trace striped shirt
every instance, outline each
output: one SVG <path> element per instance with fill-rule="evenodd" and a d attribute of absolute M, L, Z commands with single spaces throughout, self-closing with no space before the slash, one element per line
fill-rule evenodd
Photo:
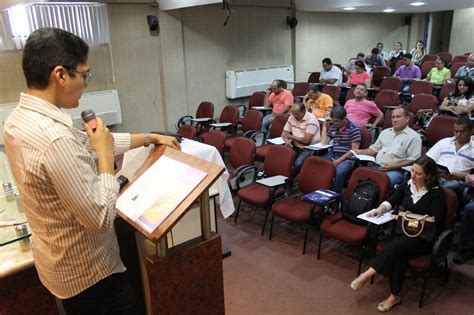
<path fill-rule="evenodd" d="M 91 146 L 87 134 L 73 127 L 71 117 L 52 104 L 39 98 L 21 93 L 19 104 L 5 122 L 4 131 L 6 150 L 12 171 L 20 193 L 22 203 L 26 210 L 26 215 L 32 230 L 32 250 L 36 268 L 42 283 L 52 294 L 62 299 L 73 297 L 111 274 L 126 271 L 121 260 L 113 223 L 116 215 L 115 206 L 119 185 L 111 174 L 103 173 L 99 175 Z M 129 134 L 113 134 L 115 155 L 129 150 L 131 141 Z"/>
<path fill-rule="evenodd" d="M 350 121 L 351 120 L 346 119 L 347 122 L 343 129 L 339 129 L 333 124 L 330 126 L 327 132 L 328 137 L 332 139 L 334 144 L 332 148 L 333 153 L 333 157 L 337 159 L 347 152 L 352 149 L 352 143 L 361 143 L 361 137 L 360 128 Z"/>
<path fill-rule="evenodd" d="M 319 121 L 315 118 L 316 117 L 307 111 L 306 112 L 302 119 L 298 121 L 292 114 L 284 126 L 284 131 L 285 131 L 294 136 L 300 138 L 305 136 L 305 134 L 312 134 L 311 140 L 309 144 L 314 144 L 320 142 L 320 134 Z M 298 142 L 294 141 L 294 145 L 300 148 L 304 148 L 302 147 L 306 146 Z"/>
<path fill-rule="evenodd" d="M 437 142 L 426 154 L 437 162 L 437 164 L 447 167 L 451 173 L 455 173 L 465 175 L 469 174 L 474 168 L 474 136 L 472 136 L 471 141 L 464 145 L 456 152 L 456 141 L 455 137 L 445 138 Z"/>

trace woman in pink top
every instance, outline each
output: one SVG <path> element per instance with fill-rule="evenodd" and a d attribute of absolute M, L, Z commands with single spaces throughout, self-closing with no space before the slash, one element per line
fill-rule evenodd
<path fill-rule="evenodd" d="M 371 82 L 371 78 L 369 74 L 365 71 L 365 65 L 363 61 L 356 61 L 355 64 L 355 71 L 352 71 L 346 84 L 348 87 L 360 85 L 365 85 L 366 87 L 370 87 Z"/>

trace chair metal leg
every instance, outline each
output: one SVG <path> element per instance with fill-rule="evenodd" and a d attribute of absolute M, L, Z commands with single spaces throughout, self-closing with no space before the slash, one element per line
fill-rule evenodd
<path fill-rule="evenodd" d="M 237 219 L 240 208 L 242 200 L 240 198 L 239 201 L 238 206 L 237 208 L 234 219 L 234 223 L 238 222 L 237 221 Z"/>
<path fill-rule="evenodd" d="M 318 261 L 320 258 L 321 248 L 323 235 L 322 231 L 320 231 L 319 242 L 318 248 L 317 259 Z"/>
<path fill-rule="evenodd" d="M 426 288 L 429 275 L 429 272 L 426 272 L 424 275 L 423 284 L 420 299 L 418 307 L 421 308 L 422 306 L 423 301 L 424 297 L 425 291 Z"/>
<path fill-rule="evenodd" d="M 265 229 L 268 217 L 268 216 L 270 209 L 269 207 L 265 207 L 265 212 L 266 210 L 264 222 L 262 228 L 261 234 L 263 237 Z"/>
<path fill-rule="evenodd" d="M 273 239 L 272 238 L 273 226 L 274 221 L 274 217 L 275 215 L 273 211 L 272 212 L 271 221 L 269 236 L 269 240 Z"/>
<path fill-rule="evenodd" d="M 309 231 L 310 227 L 309 225 L 306 227 L 305 234 L 303 249 L 303 254 L 302 252 L 303 256 L 306 252 L 306 248 L 308 236 Z"/>

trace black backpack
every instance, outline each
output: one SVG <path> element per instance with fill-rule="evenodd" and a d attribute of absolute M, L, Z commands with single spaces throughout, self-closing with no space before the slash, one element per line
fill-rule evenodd
<path fill-rule="evenodd" d="M 357 218 L 357 216 L 370 210 L 377 207 L 379 190 L 377 184 L 371 180 L 367 179 L 360 181 L 353 191 L 352 195 L 346 202 L 344 206 L 342 214 L 343 218 L 353 223 L 361 225 L 367 225 L 367 221 Z"/>

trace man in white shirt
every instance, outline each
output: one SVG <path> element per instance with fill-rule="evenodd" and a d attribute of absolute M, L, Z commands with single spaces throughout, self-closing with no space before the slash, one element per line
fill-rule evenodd
<path fill-rule="evenodd" d="M 340 86 L 342 83 L 342 72 L 340 68 L 336 66 L 333 65 L 331 59 L 329 58 L 324 58 L 322 61 L 323 70 L 321 71 L 320 76 L 319 82 L 323 85 L 331 85 Z"/>

